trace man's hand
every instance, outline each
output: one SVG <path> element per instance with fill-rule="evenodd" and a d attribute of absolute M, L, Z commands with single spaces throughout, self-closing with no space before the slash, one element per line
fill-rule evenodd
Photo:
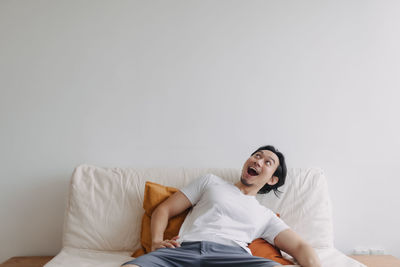
<path fill-rule="evenodd" d="M 165 240 L 158 242 L 153 242 L 152 245 L 151 250 L 154 251 L 160 248 L 173 248 L 180 247 L 180 244 L 176 241 L 179 237 L 180 236 L 176 236 L 169 240 Z"/>
<path fill-rule="evenodd" d="M 154 211 L 151 216 L 151 227 L 152 243 L 151 250 L 153 251 L 160 248 L 164 248 L 169 247 L 174 248 L 180 246 L 176 240 L 178 236 L 175 237 L 170 240 L 164 240 L 164 233 L 168 223 L 169 219 L 181 213 L 185 210 L 191 207 L 192 205 L 188 198 L 181 192 L 177 191 L 171 196 L 166 200 L 159 205 Z"/>

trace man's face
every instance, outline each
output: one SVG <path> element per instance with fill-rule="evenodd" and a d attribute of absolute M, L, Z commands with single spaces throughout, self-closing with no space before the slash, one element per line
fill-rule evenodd
<path fill-rule="evenodd" d="M 276 154 L 268 150 L 262 150 L 257 152 L 247 160 L 244 164 L 242 171 L 241 182 L 245 185 L 249 186 L 262 187 L 267 183 L 271 185 L 278 183 L 277 179 L 273 179 L 272 175 L 276 170 L 279 165 L 279 159 Z"/>

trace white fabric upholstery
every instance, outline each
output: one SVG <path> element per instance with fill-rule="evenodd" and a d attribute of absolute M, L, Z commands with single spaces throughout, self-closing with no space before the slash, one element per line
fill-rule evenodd
<path fill-rule="evenodd" d="M 296 232 L 302 236 L 307 242 L 315 248 L 333 248 L 333 231 L 331 205 L 326 179 L 321 169 L 311 168 L 313 169 L 289 169 L 288 176 L 286 183 L 278 189 L 283 192 L 278 199 L 274 194 L 257 195 L 258 200 L 264 205 L 279 214 L 284 221 Z"/>
<path fill-rule="evenodd" d="M 126 262 L 132 259 L 129 252 L 110 252 L 82 249 L 68 247 L 64 247 L 61 252 L 48 263 L 44 266 L 49 267 L 88 267 L 117 267 Z"/>
<path fill-rule="evenodd" d="M 133 258 L 129 256 L 131 252 L 113 252 L 115 253 L 83 249 L 64 247 L 60 253 L 48 263 L 45 267 L 84 267 L 117 267 Z M 344 254 L 333 248 L 328 248 L 326 249 L 316 249 L 317 253 L 320 258 L 322 263 L 322 267 L 366 267 L 364 265 L 344 255 Z"/>
<path fill-rule="evenodd" d="M 102 266 L 106 267 L 117 266 L 130 259 L 132 252 L 140 247 L 140 236 L 141 220 L 143 213 L 142 205 L 145 182 L 149 181 L 180 188 L 201 175 L 208 173 L 212 173 L 232 182 L 238 181 L 240 174 L 240 169 L 163 169 L 159 168 L 147 169 L 139 169 L 103 168 L 87 165 L 81 165 L 75 169 L 71 181 L 69 196 L 64 225 L 63 240 L 63 250 L 45 267 L 66 266 Z M 326 180 L 321 169 L 290 169 L 288 173 L 287 182 L 280 190 L 284 192 L 279 199 L 273 193 L 257 196 L 260 202 L 280 214 L 282 219 L 312 245 L 316 248 L 324 267 L 348 267 L 364 266 L 334 249 L 330 200 L 327 188 Z"/>

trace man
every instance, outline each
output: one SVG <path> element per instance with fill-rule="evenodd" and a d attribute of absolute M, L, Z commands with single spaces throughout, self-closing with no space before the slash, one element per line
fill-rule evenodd
<path fill-rule="evenodd" d="M 277 191 L 279 186 L 284 184 L 286 176 L 286 166 L 284 156 L 272 146 L 263 146 L 256 150 L 245 163 L 242 170 L 240 181 L 232 184 L 212 174 L 202 176 L 170 197 L 158 206 L 152 215 L 151 225 L 152 239 L 152 252 L 125 263 L 121 266 L 128 267 L 138 266 L 143 267 L 158 266 L 162 267 L 175 266 L 202 266 L 207 267 L 220 266 L 273 267 L 281 265 L 268 259 L 252 256 L 247 246 L 252 240 L 260 237 L 275 245 L 280 249 L 291 255 L 304 267 L 321 267 L 320 262 L 313 248 L 304 241 L 270 210 L 259 204 L 255 197 L 257 193 L 265 193 L 272 190 Z M 179 214 L 190 207 L 194 207 L 185 220 L 179 232 L 179 237 L 175 237 L 171 240 L 163 240 L 163 235 L 170 218 Z"/>

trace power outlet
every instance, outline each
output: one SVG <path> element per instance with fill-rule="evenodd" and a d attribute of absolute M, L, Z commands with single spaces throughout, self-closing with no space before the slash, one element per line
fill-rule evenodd
<path fill-rule="evenodd" d="M 382 248 L 370 248 L 369 251 L 371 255 L 384 255 L 386 254 L 384 249 Z"/>
<path fill-rule="evenodd" d="M 385 249 L 380 247 L 369 248 L 363 247 L 358 247 L 353 250 L 353 255 L 385 255 L 386 253 Z"/>
<path fill-rule="evenodd" d="M 370 253 L 370 249 L 366 248 L 355 248 L 353 251 L 353 255 L 369 255 Z"/>

